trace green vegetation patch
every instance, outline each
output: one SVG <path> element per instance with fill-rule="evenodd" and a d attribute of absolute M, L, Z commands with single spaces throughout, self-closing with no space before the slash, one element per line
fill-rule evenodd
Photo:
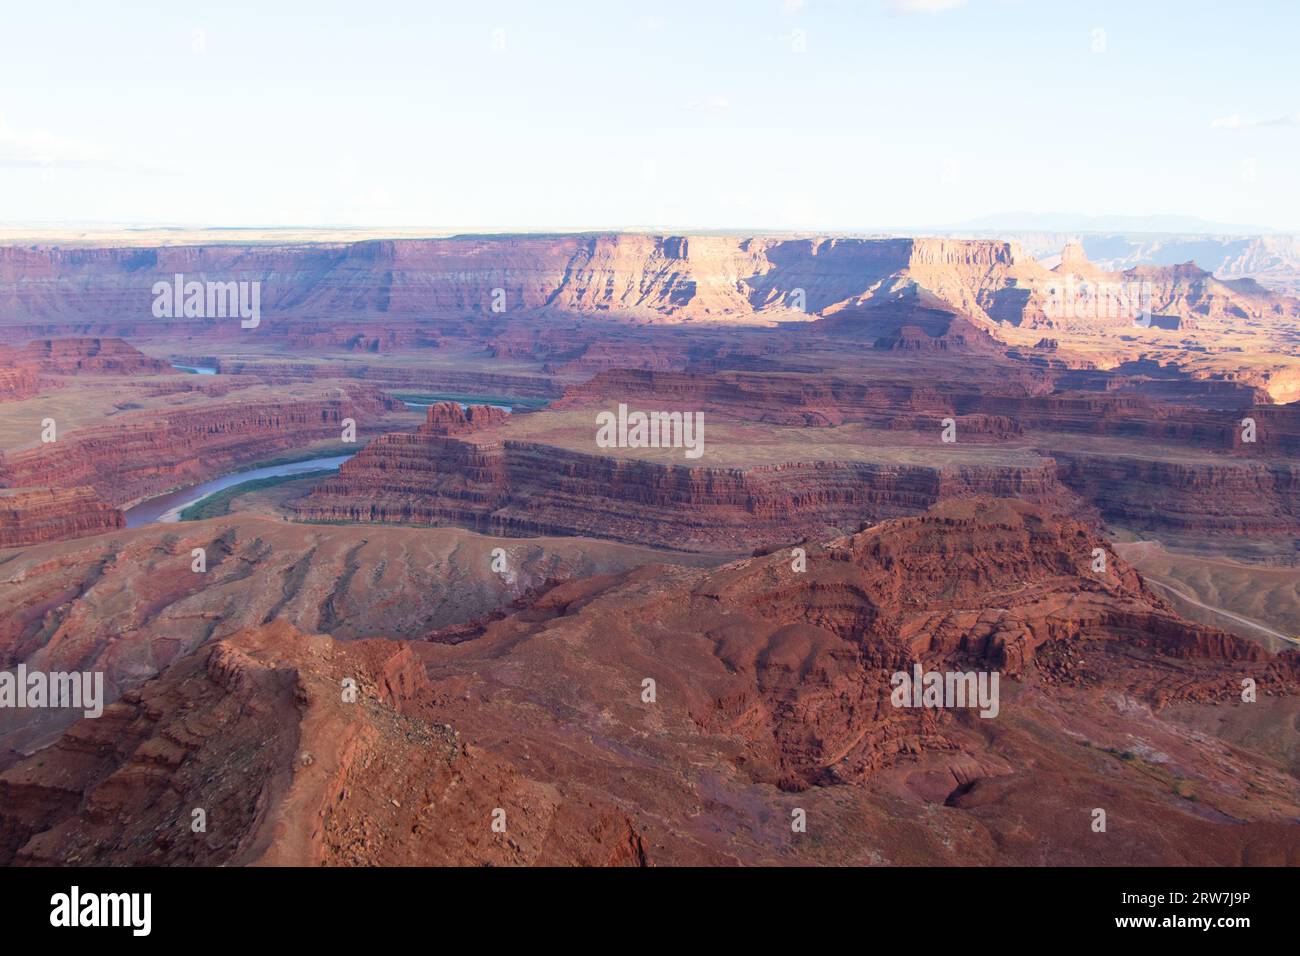
<path fill-rule="evenodd" d="M 179 515 L 181 521 L 193 521 L 222 516 L 229 514 L 232 501 L 240 495 L 289 482 L 306 479 L 318 479 L 338 474 L 336 469 L 322 469 L 298 473 L 273 476 L 247 481 L 218 491 L 184 508 Z"/>
<path fill-rule="evenodd" d="M 550 401 L 545 398 L 517 398 L 498 396 L 464 395 L 441 393 L 435 394 L 404 392 L 392 392 L 392 396 L 400 401 L 418 404 L 433 404 L 439 402 L 452 401 L 468 405 L 497 405 L 517 409 L 535 410 L 545 407 Z"/>

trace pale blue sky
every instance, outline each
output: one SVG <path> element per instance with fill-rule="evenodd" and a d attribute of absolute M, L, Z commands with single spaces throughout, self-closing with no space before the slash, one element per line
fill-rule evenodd
<path fill-rule="evenodd" d="M 336 225 L 500 228 L 769 228 L 854 231 L 950 223 L 1010 210 L 1132 215 L 1170 213 L 1300 231 L 1300 191 L 1295 184 L 1300 131 L 1300 4 L 1289 2 L 1059 2 L 1055 0 L 668 0 L 652 3 L 587 0 L 435 2 L 79 3 L 8 3 L 0 30 L 0 221 L 138 222 L 219 225 Z"/>

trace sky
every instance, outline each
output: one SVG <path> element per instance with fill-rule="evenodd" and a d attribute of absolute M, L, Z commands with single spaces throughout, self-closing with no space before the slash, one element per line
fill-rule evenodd
<path fill-rule="evenodd" d="M 855 232 L 940 226 L 1008 212 L 1133 216 L 1171 214 L 1299 232 L 1300 4 L 1289 0 L 1069 2 L 1058 0 L 546 0 L 199 3 L 195 2 L 7 3 L 0 29 L 0 222 L 285 226 L 426 227 L 432 229 L 766 229 Z"/>

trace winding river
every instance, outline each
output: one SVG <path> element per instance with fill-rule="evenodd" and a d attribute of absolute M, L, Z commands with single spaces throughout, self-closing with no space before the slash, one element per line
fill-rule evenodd
<path fill-rule="evenodd" d="M 156 522 L 164 523 L 177 522 L 183 509 L 218 491 L 253 480 L 329 469 L 335 470 L 353 455 L 349 454 L 276 465 L 229 473 L 203 483 L 163 494 L 146 500 L 125 511 L 126 527 L 135 527 Z"/>
<path fill-rule="evenodd" d="M 337 470 L 339 466 L 353 456 L 349 454 L 307 460 L 233 472 L 202 483 L 152 497 L 126 510 L 125 515 L 127 528 L 154 523 L 171 523 L 180 521 L 180 513 L 189 506 L 218 491 L 253 480 L 325 470 Z M 174 364 L 173 367 L 202 375 L 216 375 L 216 369 Z M 429 396 L 427 401 L 403 401 L 409 409 L 426 409 L 433 401 L 442 400 L 437 396 Z M 513 406 L 486 401 L 479 404 L 491 404 L 508 412 L 513 411 Z M 458 402 L 462 408 L 468 407 L 465 402 Z"/>

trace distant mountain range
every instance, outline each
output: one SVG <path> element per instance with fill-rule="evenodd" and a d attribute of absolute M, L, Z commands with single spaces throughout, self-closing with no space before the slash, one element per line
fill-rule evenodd
<path fill-rule="evenodd" d="M 1093 263 L 1106 271 L 1122 271 L 1138 266 L 1170 266 L 1193 262 L 1220 279 L 1253 279 L 1272 290 L 1291 295 L 1300 295 L 1300 236 L 1284 234 L 1249 236 L 1219 236 L 1190 234 L 1025 232 L 1008 231 L 995 234 L 997 238 L 1013 240 L 1049 267 L 1056 265 L 1058 252 L 1071 240 L 1077 240 Z"/>
<path fill-rule="evenodd" d="M 1158 215 L 1142 216 L 1108 215 L 1093 216 L 1074 213 L 1036 213 L 1020 211 L 990 215 L 942 227 L 940 231 L 984 231 L 1065 232 L 1076 233 L 1099 232 L 1194 234 L 1199 235 L 1236 235 L 1249 236 L 1273 234 L 1279 230 L 1253 225 L 1220 223 L 1184 215 Z"/>

